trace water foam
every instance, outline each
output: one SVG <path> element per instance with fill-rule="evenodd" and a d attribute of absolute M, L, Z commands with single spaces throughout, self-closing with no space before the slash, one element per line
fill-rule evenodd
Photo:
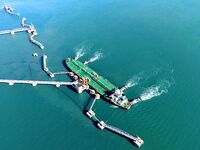
<path fill-rule="evenodd" d="M 172 85 L 171 84 L 169 81 L 165 80 L 161 82 L 157 85 L 154 85 L 150 87 L 143 92 L 140 97 L 141 101 L 144 101 L 149 100 L 153 98 L 161 95 L 168 92 L 168 88 Z"/>
<path fill-rule="evenodd" d="M 103 57 L 103 54 L 99 52 L 95 52 L 94 56 L 87 61 L 84 62 L 85 65 L 95 61 L 98 60 Z"/>
<path fill-rule="evenodd" d="M 77 60 L 83 56 L 85 55 L 85 53 L 86 49 L 84 47 L 80 47 L 82 48 L 76 49 L 76 53 L 75 60 Z"/>
<path fill-rule="evenodd" d="M 141 78 L 140 76 L 133 76 L 132 78 L 127 81 L 125 86 L 126 88 L 127 89 L 132 87 L 138 85 Z"/>
<path fill-rule="evenodd" d="M 110 107 L 115 109 L 119 108 L 119 107 L 115 105 L 111 105 Z"/>

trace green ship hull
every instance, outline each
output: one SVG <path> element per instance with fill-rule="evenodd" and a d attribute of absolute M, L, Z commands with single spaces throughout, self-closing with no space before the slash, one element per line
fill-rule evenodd
<path fill-rule="evenodd" d="M 117 100 L 113 100 L 109 98 L 109 94 L 107 93 L 111 93 L 111 91 L 118 89 L 120 89 L 119 88 L 103 77 L 99 75 L 93 70 L 83 63 L 81 61 L 69 58 L 66 60 L 66 64 L 68 68 L 82 80 L 86 80 L 88 85 L 90 86 L 90 88 L 94 89 L 96 93 L 100 94 L 101 96 L 110 102 L 116 105 L 126 109 L 129 109 L 131 105 L 129 101 L 128 101 L 122 105 L 123 104 L 118 103 L 118 101 Z"/>
<path fill-rule="evenodd" d="M 107 91 L 110 91 L 114 89 L 117 89 L 118 87 L 114 85 L 106 79 L 99 75 L 94 71 L 83 63 L 77 60 L 71 59 L 70 59 L 66 61 L 66 64 L 70 70 L 76 74 L 81 79 L 85 79 L 87 80 L 89 85 L 98 93 L 103 96 L 104 95 L 105 95 Z"/>

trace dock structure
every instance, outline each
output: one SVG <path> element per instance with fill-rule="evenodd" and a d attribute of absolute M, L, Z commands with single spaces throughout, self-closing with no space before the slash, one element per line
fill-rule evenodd
<path fill-rule="evenodd" d="M 25 27 L 29 27 L 29 29 L 31 25 L 26 24 L 26 18 L 23 17 L 21 23 L 22 26 Z"/>
<path fill-rule="evenodd" d="M 92 110 L 93 107 L 97 99 L 96 97 L 95 97 L 89 109 L 89 111 Z"/>
<path fill-rule="evenodd" d="M 100 99 L 100 95 L 99 94 L 95 94 L 94 93 L 95 97 L 92 103 L 87 111 L 86 110 L 86 115 L 94 121 L 99 121 L 97 122 L 101 121 L 95 116 L 95 112 L 91 109 L 94 107 L 95 102 L 99 99 Z"/>
<path fill-rule="evenodd" d="M 29 38 L 30 42 L 31 42 L 36 45 L 41 49 L 44 49 L 44 45 L 38 41 L 33 38 L 37 35 L 39 34 L 37 33 L 36 29 L 33 24 L 29 25 L 24 22 L 26 22 L 26 18 L 23 18 L 21 22 L 22 28 L 18 28 L 9 30 L 4 30 L 0 31 L 0 35 L 9 34 L 13 35 L 18 32 L 23 32 L 25 31 L 29 33 Z"/>
<path fill-rule="evenodd" d="M 11 15 L 17 15 L 19 18 L 20 14 L 19 13 L 15 13 L 13 8 L 9 5 L 4 5 L 3 7 L 6 12 Z"/>
<path fill-rule="evenodd" d="M 38 41 L 33 38 L 38 34 L 33 33 L 30 37 L 31 38 L 29 38 L 32 43 L 36 45 L 41 49 L 44 49 L 44 45 Z"/>
<path fill-rule="evenodd" d="M 140 137 L 136 136 L 134 136 L 120 129 L 110 125 L 99 119 L 98 118 L 96 115 L 96 113 L 92 110 L 94 105 L 96 101 L 96 100 L 100 98 L 100 95 L 96 94 L 96 95 L 91 105 L 90 106 L 88 111 L 86 111 L 86 115 L 93 121 L 97 122 L 97 125 L 101 130 L 106 129 L 112 132 L 122 136 L 128 139 L 129 141 L 130 139 L 133 143 L 134 144 L 139 147 L 141 147 L 141 146 L 144 142 Z"/>
<path fill-rule="evenodd" d="M 37 34 L 35 27 L 32 25 L 28 26 L 27 24 L 27 27 L 18 28 L 9 30 L 4 30 L 0 31 L 0 35 L 9 34 L 13 35 L 18 32 L 27 32 L 33 34 L 31 35 L 30 36 L 29 40 L 34 44 L 38 46 L 42 49 L 44 49 L 44 48 L 43 44 L 35 40 L 34 38 Z"/>
<path fill-rule="evenodd" d="M 73 82 L 67 82 L 51 81 L 44 81 L 28 80 L 14 80 L 0 79 L 0 83 L 6 83 L 10 85 L 11 86 L 15 84 L 31 84 L 32 86 L 43 85 L 55 85 L 57 87 L 71 85 L 76 84 Z"/>
<path fill-rule="evenodd" d="M 26 30 L 26 32 L 30 29 L 26 27 L 22 27 L 24 28 L 18 28 L 10 30 L 4 30 L 0 31 L 0 35 L 8 34 L 12 34 L 12 35 L 18 32 L 25 32 Z"/>
<path fill-rule="evenodd" d="M 111 131 L 123 136 L 129 139 L 133 140 L 137 139 L 132 135 L 131 135 L 128 133 L 120 129 L 110 125 L 106 124 L 105 123 L 105 128 Z"/>
<path fill-rule="evenodd" d="M 47 55 L 43 55 L 42 58 L 43 66 L 43 70 L 52 78 L 56 76 L 54 75 L 63 75 L 71 73 L 69 72 L 64 71 L 56 72 L 51 72 L 48 67 L 47 64 L 47 57 L 48 59 Z"/>
<path fill-rule="evenodd" d="M 117 89 L 117 87 L 105 79 L 100 76 L 95 72 L 91 69 L 86 68 L 82 67 L 82 66 L 87 64 L 89 61 L 84 63 L 80 62 L 78 62 L 76 57 L 75 61 L 72 59 L 68 59 L 67 64 L 66 62 L 67 66 L 71 69 L 71 72 L 62 71 L 58 72 L 51 72 L 48 67 L 47 64 L 47 57 L 48 56 L 44 55 L 42 57 L 43 69 L 50 77 L 54 77 L 56 75 L 62 75 L 67 74 L 72 77 L 74 81 L 72 82 L 50 81 L 25 80 L 16 80 L 0 79 L 0 83 L 5 84 L 3 83 L 10 84 L 8 85 L 12 86 L 15 84 L 28 84 L 33 86 L 42 85 L 53 85 L 57 87 L 64 86 L 69 86 L 69 85 L 76 89 L 78 93 L 82 93 L 82 91 L 87 90 L 91 95 L 95 96 L 89 108 L 88 110 L 87 108 L 86 114 L 92 121 L 96 123 L 98 127 L 102 130 L 107 129 L 107 130 L 122 136 L 129 140 L 134 144 L 139 147 L 145 142 L 139 137 L 138 136 L 134 136 L 120 129 L 110 125 L 101 120 L 97 117 L 95 112 L 93 108 L 96 102 L 101 96 L 105 95 L 106 91 L 110 91 L 114 89 Z M 19 32 L 25 32 L 29 33 L 29 41 L 36 45 L 42 49 L 44 49 L 44 45 L 38 41 L 33 38 L 38 34 L 33 24 L 26 24 L 26 18 L 22 18 L 21 24 L 22 28 L 18 28 L 9 30 L 6 30 L 0 31 L 0 35 L 8 34 L 12 34 L 12 35 Z M 0 8 L 4 8 L 6 12 L 12 15 L 15 15 L 20 16 L 20 14 L 19 13 L 15 13 L 13 8 L 9 5 L 5 5 L 1 6 L 0 4 Z M 139 99 L 136 99 L 130 103 L 131 105 L 139 101 Z M 125 87 L 121 88 L 121 92 L 127 89 L 126 85 Z M 34 58 L 35 57 L 39 56 L 38 55 L 37 53 L 33 53 Z M 92 85 L 88 84 L 89 81 L 92 81 Z"/>
<path fill-rule="evenodd" d="M 86 113 L 87 116 L 95 121 L 99 122 L 97 124 L 97 125 L 102 131 L 104 128 L 120 135 L 125 137 L 126 138 L 130 140 L 137 141 L 138 139 L 138 137 L 136 137 L 120 129 L 105 123 L 104 121 L 100 121 L 95 115 L 95 113 L 92 109 L 96 101 L 96 100 L 100 98 L 99 96 L 95 96 L 95 97 L 92 103 L 89 108 L 89 109 Z"/>
<path fill-rule="evenodd" d="M 47 55 L 43 55 L 42 58 L 43 66 L 43 70 L 52 78 L 55 76 L 53 72 L 51 72 L 47 66 Z"/>
<path fill-rule="evenodd" d="M 69 72 L 63 71 L 59 72 L 54 72 L 54 75 L 62 75 L 69 74 Z"/>
<path fill-rule="evenodd" d="M 127 139 L 132 141 L 133 143 L 134 144 L 139 147 L 141 147 L 144 142 L 140 137 L 136 136 L 134 136 L 120 129 L 113 126 L 107 124 L 103 121 L 100 121 L 100 123 L 99 121 L 97 125 L 102 131 L 104 128 L 108 130 L 124 137 L 127 138 Z"/>
<path fill-rule="evenodd" d="M 27 31 L 30 33 L 32 33 L 32 34 L 29 39 L 31 42 L 39 47 L 41 48 L 39 49 L 44 49 L 44 45 L 38 41 L 33 38 L 38 34 L 33 24 L 30 25 L 26 24 L 26 18 L 22 18 L 21 24 L 23 27 L 27 27 L 31 30 Z"/>

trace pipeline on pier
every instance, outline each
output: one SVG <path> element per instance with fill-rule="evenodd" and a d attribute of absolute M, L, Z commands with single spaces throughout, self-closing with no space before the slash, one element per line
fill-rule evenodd
<path fill-rule="evenodd" d="M 109 130 L 119 134 L 129 139 L 135 140 L 135 137 L 126 132 L 121 130 L 121 129 L 115 127 L 107 124 L 105 124 L 105 128 Z"/>
<path fill-rule="evenodd" d="M 44 49 L 44 45 L 38 41 L 33 38 L 38 34 L 35 32 L 29 37 L 31 38 L 29 38 L 32 43 L 40 47 L 40 49 Z"/>
<path fill-rule="evenodd" d="M 26 24 L 26 18 L 22 18 L 21 25 L 24 27 L 29 27 L 30 29 L 31 25 Z"/>
<path fill-rule="evenodd" d="M 118 134 L 132 141 L 136 146 L 140 147 L 144 142 L 141 138 L 137 136 L 137 137 L 134 136 L 120 129 L 105 123 L 104 121 L 99 121 L 101 120 L 97 118 L 96 114 L 92 109 L 96 101 L 96 100 L 100 98 L 99 95 L 96 95 L 91 105 L 90 105 L 89 109 L 86 113 L 87 116 L 92 120 L 96 122 L 97 122 L 97 126 L 102 130 L 105 128 L 106 129 L 113 132 Z"/>
<path fill-rule="evenodd" d="M 33 38 L 38 34 L 33 24 L 30 25 L 26 24 L 26 18 L 22 18 L 21 24 L 23 27 L 27 27 L 31 30 L 28 30 L 29 33 L 33 33 L 32 34 L 29 39 L 30 39 L 31 42 L 36 45 L 40 47 L 40 49 L 44 49 L 44 45 L 38 41 Z"/>
<path fill-rule="evenodd" d="M 141 147 L 144 142 L 141 138 L 137 136 L 137 137 L 130 134 L 120 129 L 113 126 L 107 124 L 103 121 L 101 121 L 97 124 L 100 129 L 103 130 L 104 128 L 108 130 L 118 134 L 132 141 L 133 143 L 134 144 L 139 147 Z"/>
<path fill-rule="evenodd" d="M 40 49 L 44 49 L 44 45 L 38 41 L 33 38 L 38 34 L 33 24 L 29 25 L 25 23 L 26 19 L 27 18 L 23 18 L 21 22 L 22 28 L 18 28 L 10 30 L 6 30 L 0 31 L 0 35 L 7 34 L 12 34 L 12 35 L 18 32 L 22 32 L 26 31 L 30 34 L 32 35 L 29 35 L 29 40 L 34 44 L 40 47 Z"/>
<path fill-rule="evenodd" d="M 9 85 L 20 84 L 30 84 L 34 86 L 41 85 L 55 85 L 57 87 L 71 85 L 75 84 L 75 82 L 67 82 L 51 81 L 44 81 L 28 80 L 14 80 L 0 79 L 0 83 L 8 83 Z"/>
<path fill-rule="evenodd" d="M 18 28 L 10 30 L 4 30 L 0 31 L 0 35 L 7 34 L 12 34 L 12 35 L 18 32 L 22 32 L 27 31 L 30 29 L 26 27 L 22 27 L 24 28 Z"/>
<path fill-rule="evenodd" d="M 61 75 L 68 74 L 70 73 L 65 71 L 57 72 L 51 72 L 47 66 L 47 55 L 43 55 L 42 58 L 43 66 L 43 70 L 51 77 L 55 77 L 55 75 Z"/>

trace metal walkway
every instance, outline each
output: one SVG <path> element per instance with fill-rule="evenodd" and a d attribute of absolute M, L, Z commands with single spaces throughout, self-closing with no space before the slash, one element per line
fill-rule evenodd
<path fill-rule="evenodd" d="M 43 55 L 42 58 L 43 66 L 43 70 L 51 77 L 55 77 L 55 75 L 61 75 L 68 74 L 70 73 L 65 71 L 57 72 L 51 72 L 47 66 L 47 55 Z"/>
<path fill-rule="evenodd" d="M 34 36 L 36 36 L 36 34 L 34 34 L 30 36 L 30 41 L 34 44 L 40 47 L 40 49 L 44 49 L 44 45 L 36 40 L 35 41 Z"/>
<path fill-rule="evenodd" d="M 123 136 L 129 139 L 133 140 L 137 140 L 136 137 L 135 137 L 132 135 L 131 135 L 128 133 L 122 130 L 107 124 L 105 124 L 105 128 L 111 131 Z"/>
<path fill-rule="evenodd" d="M 27 31 L 30 29 L 26 27 L 23 28 L 18 28 L 10 30 L 4 30 L 0 31 L 0 35 L 7 34 L 14 34 L 14 33 Z"/>
<path fill-rule="evenodd" d="M 92 109 L 97 99 L 96 97 L 95 97 L 89 109 L 89 110 L 93 110 Z"/>
<path fill-rule="evenodd" d="M 73 82 L 65 82 L 51 81 L 41 81 L 27 80 L 12 80 L 0 79 L 0 83 L 8 83 L 9 85 L 20 84 L 30 84 L 34 86 L 41 85 L 55 85 L 57 87 L 71 85 L 76 84 Z"/>
<path fill-rule="evenodd" d="M 26 24 L 26 18 L 22 18 L 21 25 L 24 27 L 29 27 L 30 29 L 31 25 Z"/>

